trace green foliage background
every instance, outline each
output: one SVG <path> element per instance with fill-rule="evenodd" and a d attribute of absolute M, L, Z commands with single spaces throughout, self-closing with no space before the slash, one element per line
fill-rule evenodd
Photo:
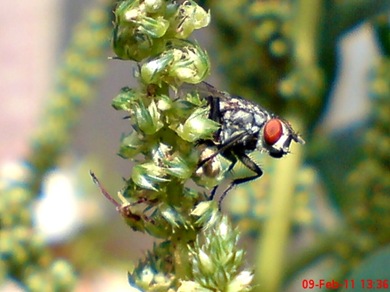
<path fill-rule="evenodd" d="M 385 11 L 390 10 L 388 1 L 353 0 L 335 1 L 318 0 L 274 1 L 207 1 L 201 4 L 211 9 L 216 38 L 218 69 L 230 91 L 251 98 L 257 98 L 261 104 L 291 121 L 301 132 L 307 143 L 302 149 L 293 149 L 292 159 L 286 162 L 262 158 L 268 174 L 254 183 L 238 188 L 230 196 L 230 204 L 225 207 L 254 244 L 254 261 L 250 263 L 255 268 L 257 289 L 261 291 L 283 291 L 287 287 L 299 287 L 308 270 L 316 271 L 320 278 L 331 280 L 356 279 L 389 279 L 389 263 L 390 221 L 389 124 L 390 65 L 389 25 Z M 26 177 L 1 190 L 0 280 L 14 278 L 33 291 L 41 291 L 55 287 L 65 292 L 76 282 L 75 270 L 69 262 L 56 259 L 56 251 L 46 245 L 35 235 L 29 206 L 37 199 L 44 174 L 57 165 L 72 139 L 71 132 L 94 93 L 95 84 L 99 81 L 104 70 L 102 66 L 108 52 L 113 2 L 100 1 L 87 11 L 76 28 L 64 62 L 59 69 L 56 89 L 49 101 L 42 122 L 31 143 L 31 154 L 27 159 Z M 317 128 L 330 98 L 330 89 L 335 81 L 337 68 L 336 43 L 344 33 L 364 22 L 372 24 L 376 42 L 381 50 L 381 57 L 367 78 L 370 85 L 370 114 L 364 122 L 335 133 L 326 133 Z M 74 250 L 69 249 L 66 256 L 73 258 L 83 250 L 96 250 L 93 239 L 74 239 Z M 76 262 L 76 271 L 102 263 L 92 258 Z M 325 224 L 323 208 L 331 210 L 332 224 Z M 294 242 L 306 235 L 308 240 L 297 246 Z M 96 233 L 107 232 L 99 227 L 93 227 Z M 126 263 L 126 269 L 130 269 L 132 264 Z M 98 258 L 108 258 L 108 253 Z M 280 184 L 287 189 L 280 191 Z"/>

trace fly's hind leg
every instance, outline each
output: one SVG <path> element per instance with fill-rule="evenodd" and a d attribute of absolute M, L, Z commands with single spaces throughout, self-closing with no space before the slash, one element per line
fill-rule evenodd
<path fill-rule="evenodd" d="M 222 202 L 228 193 L 236 186 L 240 184 L 254 180 L 262 176 L 263 172 L 261 169 L 250 157 L 243 153 L 239 153 L 241 154 L 237 154 L 237 157 L 244 165 L 255 173 L 255 175 L 247 177 L 234 179 L 227 189 L 223 192 L 218 202 L 218 207 L 220 211 L 221 209 Z M 236 163 L 232 163 L 233 166 L 229 167 L 229 171 L 234 165 Z"/>
<path fill-rule="evenodd" d="M 227 172 L 231 171 L 237 162 L 237 160 L 236 156 L 231 153 L 224 153 L 223 156 L 230 161 L 231 161 L 231 165 L 230 163 L 229 167 L 226 172 Z M 217 190 L 219 186 L 220 185 L 216 185 L 212 190 L 210 195 L 209 200 L 213 200 L 215 196 Z M 219 208 L 220 210 L 220 205 Z"/>

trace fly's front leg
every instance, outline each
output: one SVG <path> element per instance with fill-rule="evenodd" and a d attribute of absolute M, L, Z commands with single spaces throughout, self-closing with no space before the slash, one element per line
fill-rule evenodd
<path fill-rule="evenodd" d="M 220 99 L 218 97 L 208 96 L 207 99 L 207 101 L 210 107 L 210 111 L 209 116 L 208 118 L 218 123 L 221 123 L 220 103 Z"/>

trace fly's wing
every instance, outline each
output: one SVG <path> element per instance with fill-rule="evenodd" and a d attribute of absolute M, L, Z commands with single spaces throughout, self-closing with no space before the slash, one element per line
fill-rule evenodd
<path fill-rule="evenodd" d="M 205 82 L 202 82 L 198 84 L 186 84 L 182 86 L 179 90 L 179 94 L 193 93 L 197 93 L 201 99 L 206 100 L 210 108 L 210 110 L 208 118 L 220 124 L 221 124 L 220 101 L 225 100 L 225 101 L 231 99 L 231 97 L 228 93 L 219 91 L 212 85 Z M 216 135 L 218 135 L 219 131 Z"/>
<path fill-rule="evenodd" d="M 192 93 L 197 92 L 202 98 L 215 97 L 213 98 L 228 99 L 232 97 L 228 94 L 228 93 L 217 90 L 214 86 L 205 82 L 202 82 L 198 84 L 184 84 L 179 88 L 178 92 L 179 96 L 183 96 L 187 93 Z"/>

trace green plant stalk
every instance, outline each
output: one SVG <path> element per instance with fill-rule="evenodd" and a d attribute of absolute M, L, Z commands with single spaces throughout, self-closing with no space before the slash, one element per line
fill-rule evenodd
<path fill-rule="evenodd" d="M 294 60 L 298 68 L 304 68 L 307 66 L 311 66 L 317 62 L 317 47 L 316 43 L 318 39 L 318 30 L 321 18 L 322 0 L 313 0 L 311 1 L 299 0 L 295 6 L 293 33 L 294 49 Z"/>
<path fill-rule="evenodd" d="M 190 275 L 191 273 L 191 268 L 189 260 L 189 252 L 188 248 L 187 243 L 179 240 L 172 240 L 173 243 L 175 247 L 174 255 L 175 275 L 177 279 L 184 279 Z"/>
<path fill-rule="evenodd" d="M 291 215 L 291 207 L 295 190 L 296 178 L 296 174 L 301 164 L 303 156 L 303 148 L 294 144 L 292 148 L 292 154 L 285 158 L 279 160 L 275 160 L 275 175 L 271 178 L 269 214 L 265 222 L 263 233 L 258 243 L 256 266 L 256 283 L 260 285 L 262 291 L 280 291 L 280 287 L 286 260 L 285 248 L 289 240 L 289 232 L 292 218 Z M 302 128 L 297 118 L 288 118 L 297 128 Z"/>

